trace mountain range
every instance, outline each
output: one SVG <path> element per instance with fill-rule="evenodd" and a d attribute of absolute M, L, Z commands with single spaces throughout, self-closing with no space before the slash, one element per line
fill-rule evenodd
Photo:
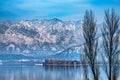
<path fill-rule="evenodd" d="M 70 53 L 71 50 L 69 50 L 65 51 L 65 50 L 70 48 L 70 47 L 83 44 L 82 30 L 81 25 L 82 22 L 80 20 L 76 21 L 63 21 L 59 19 L 55 18 L 51 19 L 47 19 L 41 20 L 36 19 L 32 20 L 22 20 L 17 22 L 3 21 L 0 22 L 0 54 L 20 54 L 28 56 L 35 56 L 33 57 L 44 56 L 53 55 L 59 53 L 64 53 L 62 52 L 69 53 Z"/>
<path fill-rule="evenodd" d="M 38 59 L 53 58 L 66 59 L 64 58 L 71 59 L 76 59 L 78 60 L 80 52 L 81 54 L 83 50 L 83 45 L 85 44 L 83 36 L 82 27 L 82 21 L 79 20 L 75 21 L 63 21 L 59 19 L 55 18 L 52 19 L 46 19 L 40 20 L 36 19 L 32 20 L 23 20 L 15 22 L 5 21 L 0 21 L 0 60 L 17 58 L 18 56 L 18 59 L 23 59 L 23 58 L 28 59 Z M 98 28 L 96 39 L 99 39 L 99 43 L 98 47 L 101 48 L 101 41 L 102 35 L 100 30 L 102 25 L 103 24 L 97 24 L 97 30 Z M 117 32 L 120 32 L 120 28 L 119 31 Z M 10 57 L 10 58 L 8 57 L 9 55 Z M 21 58 L 20 57 L 21 55 Z"/>

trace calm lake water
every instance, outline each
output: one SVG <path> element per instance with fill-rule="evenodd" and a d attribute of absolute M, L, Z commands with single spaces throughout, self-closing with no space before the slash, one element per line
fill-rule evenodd
<path fill-rule="evenodd" d="M 80 67 L 76 68 L 54 68 L 54 69 L 42 67 L 43 66 L 0 66 L 0 80 L 81 80 L 81 72 L 82 72 Z"/>
<path fill-rule="evenodd" d="M 42 66 L 0 66 L 0 80 L 83 80 L 83 76 L 84 76 L 83 74 L 82 67 L 72 68 L 46 68 Z M 102 76 L 100 80 L 107 80 L 105 76 L 105 75 L 101 69 L 101 76 Z M 90 73 L 89 71 L 89 75 L 91 75 Z"/>

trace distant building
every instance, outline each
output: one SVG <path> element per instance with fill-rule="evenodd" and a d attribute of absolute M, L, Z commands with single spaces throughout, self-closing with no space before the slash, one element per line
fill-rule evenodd
<path fill-rule="evenodd" d="M 45 62 L 45 66 L 50 66 L 63 67 L 75 67 L 80 66 L 80 62 L 75 60 L 61 60 L 55 59 L 49 58 L 51 59 L 46 59 Z"/>

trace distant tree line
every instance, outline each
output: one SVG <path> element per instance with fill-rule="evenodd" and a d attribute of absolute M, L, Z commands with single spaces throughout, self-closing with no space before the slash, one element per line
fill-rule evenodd
<path fill-rule="evenodd" d="M 97 20 L 96 20 L 92 10 L 87 10 L 85 13 L 83 20 L 82 28 L 83 30 L 83 35 L 86 45 L 85 43 L 83 50 L 84 52 L 84 56 L 80 56 L 82 57 L 80 58 L 83 66 L 83 70 L 84 74 L 83 76 L 84 80 L 91 80 L 92 77 L 92 80 L 101 80 L 105 78 L 101 75 L 100 76 L 101 72 L 100 69 L 102 68 L 104 72 L 106 77 L 107 77 L 107 80 L 118 80 L 118 77 L 120 77 L 120 58 L 119 53 L 120 55 L 119 40 L 119 35 L 120 37 L 119 30 L 120 29 L 119 24 L 120 18 L 118 14 L 117 15 L 114 9 L 111 10 L 111 12 L 108 8 L 104 13 L 104 21 L 101 30 L 98 30 L 97 25 Z M 96 39 L 96 35 L 97 31 L 101 31 L 102 33 L 102 39 L 100 40 L 99 41 L 97 37 Z M 102 51 L 101 52 L 98 46 L 100 41 L 102 41 L 102 48 L 101 46 Z M 101 61 L 102 65 L 98 64 L 98 57 L 101 57 Z M 90 72 L 92 74 L 87 74 Z M 97 56 L 100 55 L 102 56 Z"/>

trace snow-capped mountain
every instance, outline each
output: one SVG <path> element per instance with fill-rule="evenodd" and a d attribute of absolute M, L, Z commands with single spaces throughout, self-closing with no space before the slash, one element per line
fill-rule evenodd
<path fill-rule="evenodd" d="M 22 21 L 11 23 L 13 22 L 8 21 L 0 22 L 0 60 L 9 59 L 7 60 L 16 59 L 38 59 L 43 60 L 47 58 L 69 59 L 78 60 L 79 60 L 80 54 L 81 53 L 83 53 L 83 47 L 85 43 L 83 42 L 85 41 L 82 34 L 83 34 L 81 25 L 82 23 L 80 20 L 76 21 L 64 21 L 54 18 L 55 19 L 51 19 L 37 20 L 39 19 L 31 20 L 20 20 Z M 101 53 L 102 52 L 103 52 L 101 48 L 102 46 L 102 35 L 100 29 L 101 31 L 102 24 L 97 24 L 97 29 L 96 40 L 97 38 L 99 43 L 98 47 Z M 118 32 L 119 34 L 120 32 L 120 28 Z M 120 47 L 119 48 L 120 50 Z M 8 57 L 9 56 L 11 57 Z"/>
<path fill-rule="evenodd" d="M 32 20 L 23 20 L 15 23 L 9 22 L 0 22 L 0 54 L 3 53 L 22 53 L 28 55 L 32 55 L 36 54 L 36 56 L 40 54 L 48 55 L 53 54 L 60 52 L 61 52 L 72 46 L 83 44 L 82 35 L 81 25 L 81 21 L 64 21 L 54 18 L 55 19 L 51 19 L 37 20 L 38 19 Z M 26 54 L 27 53 L 29 54 Z"/>

